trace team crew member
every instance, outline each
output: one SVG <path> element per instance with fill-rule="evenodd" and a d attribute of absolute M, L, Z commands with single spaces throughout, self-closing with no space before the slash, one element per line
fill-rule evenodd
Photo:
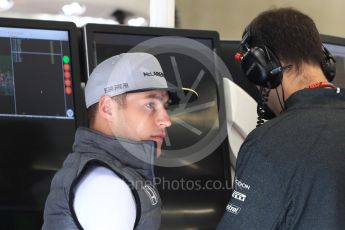
<path fill-rule="evenodd" d="M 241 147 L 237 160 L 234 190 L 218 229 L 228 229 L 245 230 L 290 229 L 337 230 L 344 229 L 345 223 L 345 98 L 345 91 L 330 83 L 335 73 L 335 60 L 322 45 L 316 26 L 310 17 L 292 8 L 280 8 L 266 11 L 257 16 L 245 30 L 242 40 L 243 51 L 241 61 L 242 68 L 247 77 L 263 91 L 263 100 L 277 117 L 256 128 L 247 138 Z"/>
<path fill-rule="evenodd" d="M 166 110 L 169 102 L 169 94 L 176 93 L 179 89 L 169 88 L 160 64 L 154 56 L 144 53 L 126 53 L 106 59 L 96 67 L 90 76 L 85 89 L 85 96 L 89 119 L 89 128 L 79 128 L 76 133 L 73 149 L 73 153 L 69 154 L 63 165 L 53 179 L 50 192 L 45 205 L 43 230 L 68 230 L 73 229 L 98 230 L 119 229 L 123 230 L 136 229 L 150 230 L 159 229 L 160 223 L 161 200 L 153 182 L 154 177 L 153 164 L 155 159 L 161 152 L 161 148 L 165 135 L 165 129 L 170 126 L 171 122 Z"/>

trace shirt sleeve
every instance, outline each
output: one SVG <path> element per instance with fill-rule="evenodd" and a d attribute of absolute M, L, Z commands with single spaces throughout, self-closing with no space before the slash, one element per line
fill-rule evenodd
<path fill-rule="evenodd" d="M 225 213 L 217 229 L 275 229 L 281 222 L 284 217 L 286 209 L 286 192 L 280 179 L 273 165 L 265 155 L 265 153 L 260 152 L 260 148 L 255 147 L 247 143 L 247 145 L 242 146 L 239 156 L 236 169 L 236 174 L 234 182 L 234 188 L 229 202 L 226 207 Z"/>
<path fill-rule="evenodd" d="M 129 186 L 112 171 L 110 169 L 103 167 L 95 167 L 85 175 L 77 185 L 75 191 L 75 198 L 73 203 L 76 215 L 81 226 L 86 230 L 112 230 L 116 229 L 127 230 L 133 230 L 136 218 L 136 207 L 135 200 Z"/>

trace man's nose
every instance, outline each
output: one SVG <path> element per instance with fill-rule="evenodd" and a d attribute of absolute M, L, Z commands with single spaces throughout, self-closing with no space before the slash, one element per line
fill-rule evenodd
<path fill-rule="evenodd" d="M 158 124 L 159 126 L 163 126 L 164 128 L 172 126 L 171 125 L 171 120 L 168 114 L 166 109 L 165 108 L 161 110 L 158 118 Z"/>

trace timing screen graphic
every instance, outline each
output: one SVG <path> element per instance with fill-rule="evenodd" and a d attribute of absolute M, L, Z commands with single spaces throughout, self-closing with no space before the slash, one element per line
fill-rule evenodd
<path fill-rule="evenodd" d="M 68 42 L 68 32 L 62 31 L 31 29 L 8 28 L 0 27 L 0 116 L 36 117 L 41 118 L 74 119 L 74 112 L 72 92 L 72 79 L 70 63 L 70 52 Z"/>

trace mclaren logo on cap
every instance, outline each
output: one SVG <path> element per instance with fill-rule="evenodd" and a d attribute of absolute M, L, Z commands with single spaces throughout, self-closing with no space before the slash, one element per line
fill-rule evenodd
<path fill-rule="evenodd" d="M 164 73 L 162 72 L 143 72 L 143 76 L 146 77 L 155 77 L 153 76 L 160 77 L 165 77 Z"/>

